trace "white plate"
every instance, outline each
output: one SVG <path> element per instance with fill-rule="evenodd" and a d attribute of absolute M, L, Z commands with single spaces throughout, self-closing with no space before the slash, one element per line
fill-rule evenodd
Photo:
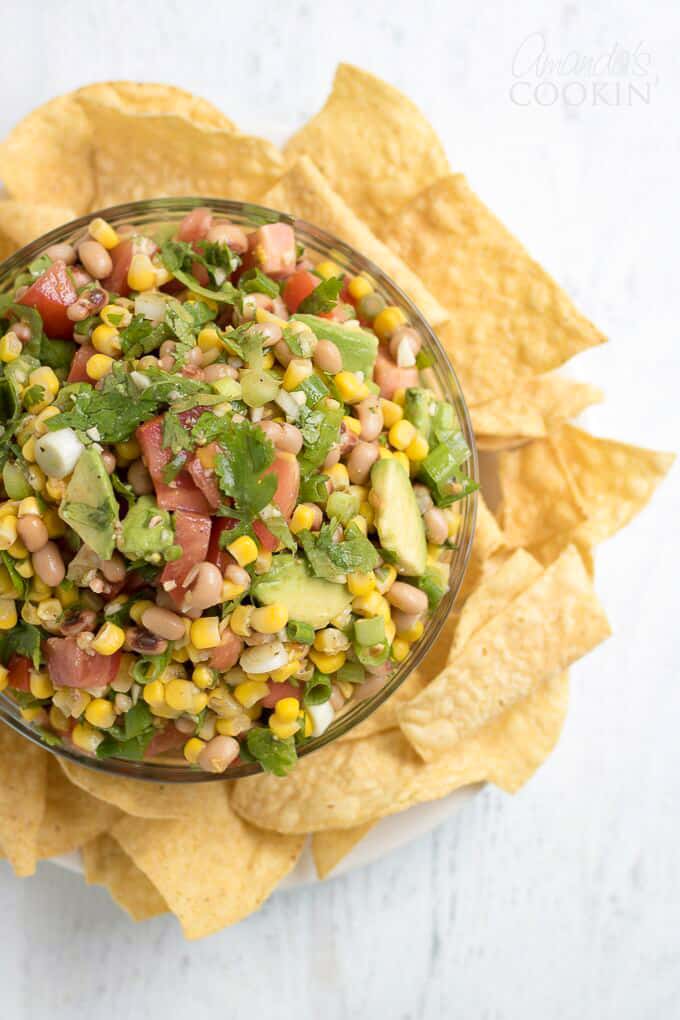
<path fill-rule="evenodd" d="M 348 873 L 380 859 L 392 851 L 429 832 L 458 811 L 483 788 L 481 784 L 458 790 L 439 800 L 418 805 L 405 812 L 380 820 L 340 863 L 329 877 L 335 877 Z M 289 889 L 317 883 L 318 880 L 309 843 L 292 873 L 286 877 L 278 889 Z M 51 859 L 51 863 L 75 872 L 82 873 L 83 869 L 79 852 Z"/>

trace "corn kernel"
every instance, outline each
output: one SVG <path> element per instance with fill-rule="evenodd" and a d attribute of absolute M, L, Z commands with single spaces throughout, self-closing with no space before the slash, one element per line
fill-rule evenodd
<path fill-rule="evenodd" d="M 125 441 L 121 442 L 115 444 L 116 457 L 120 460 L 131 462 L 139 458 L 141 454 L 139 445 L 136 439 L 132 438 Z"/>
<path fill-rule="evenodd" d="M 58 407 L 53 405 L 49 405 L 41 411 L 37 415 L 33 424 L 33 433 L 35 437 L 41 437 L 48 431 L 46 423 L 49 419 L 61 413 Z"/>
<path fill-rule="evenodd" d="M 21 449 L 22 455 L 27 462 L 34 463 L 36 458 L 35 451 L 35 440 L 32 435 L 23 445 Z"/>
<path fill-rule="evenodd" d="M 461 512 L 450 509 L 444 511 L 447 522 L 448 530 L 448 540 L 455 540 L 461 525 L 462 519 Z"/>
<path fill-rule="evenodd" d="M 283 629 L 287 624 L 289 615 L 287 607 L 280 603 L 274 603 L 270 605 L 255 609 L 252 614 L 250 620 L 250 624 L 255 631 L 264 634 L 274 634 Z"/>
<path fill-rule="evenodd" d="M 261 323 L 271 322 L 283 329 L 289 327 L 290 323 L 286 320 L 274 315 L 263 308 L 257 307 L 255 316 L 256 322 Z"/>
<path fill-rule="evenodd" d="M 17 540 L 17 518 L 13 512 L 0 518 L 0 550 L 8 550 Z"/>
<path fill-rule="evenodd" d="M 343 463 L 338 463 L 329 468 L 325 473 L 332 480 L 333 484 L 334 490 L 339 490 L 346 491 L 349 487 L 349 477 L 347 468 Z"/>
<path fill-rule="evenodd" d="M 206 326 L 199 333 L 197 339 L 198 346 L 204 352 L 212 350 L 222 350 L 223 346 L 218 333 L 214 326 Z"/>
<path fill-rule="evenodd" d="M 353 611 L 358 615 L 365 617 L 381 616 L 386 620 L 391 618 L 391 614 L 389 604 L 385 598 L 377 591 L 373 591 L 367 595 L 354 598 L 352 604 Z"/>
<path fill-rule="evenodd" d="M 91 646 L 94 651 L 100 654 L 107 656 L 115 654 L 122 646 L 125 640 L 125 631 L 119 625 L 112 623 L 105 623 L 100 629 Z"/>
<path fill-rule="evenodd" d="M 115 358 L 119 356 L 121 352 L 121 344 L 119 332 L 117 328 L 104 324 L 100 324 L 94 330 L 92 334 L 92 344 L 97 352 L 110 357 Z"/>
<path fill-rule="evenodd" d="M 62 537 L 65 533 L 65 526 L 54 509 L 48 508 L 43 513 L 42 518 L 47 530 L 49 538 L 57 538 Z"/>
<path fill-rule="evenodd" d="M 28 551 L 23 542 L 18 538 L 8 549 L 7 551 L 12 558 L 20 560 L 28 557 Z"/>
<path fill-rule="evenodd" d="M 88 227 L 88 232 L 92 238 L 108 250 L 117 246 L 120 240 L 115 230 L 107 221 L 99 216 L 91 221 Z"/>
<path fill-rule="evenodd" d="M 189 654 L 188 650 L 186 646 L 179 648 L 177 647 L 173 648 L 172 654 L 172 660 L 179 663 L 186 663 L 189 659 Z"/>
<path fill-rule="evenodd" d="M 228 550 L 236 560 L 239 566 L 243 567 L 255 561 L 258 555 L 258 547 L 255 541 L 249 536 L 241 536 L 228 546 Z"/>
<path fill-rule="evenodd" d="M 196 764 L 203 749 L 206 745 L 204 741 L 196 737 L 192 737 L 184 744 L 183 753 L 186 760 L 192 764 Z"/>
<path fill-rule="evenodd" d="M 364 297 L 373 292 L 374 288 L 370 281 L 366 277 L 360 276 L 356 276 L 350 281 L 347 289 L 350 295 L 355 301 L 359 301 Z"/>
<path fill-rule="evenodd" d="M 334 383 L 341 398 L 345 403 L 354 404 L 359 402 L 367 397 L 370 392 L 368 386 L 353 373 L 348 371 L 341 371 L 334 376 Z"/>
<path fill-rule="evenodd" d="M 341 275 L 342 271 L 340 267 L 336 263 L 331 260 L 322 260 L 314 266 L 314 272 L 324 280 Z"/>
<path fill-rule="evenodd" d="M 16 334 L 10 330 L 4 335 L 0 341 L 0 361 L 6 363 L 10 363 L 16 360 L 22 352 L 23 346 Z"/>
<path fill-rule="evenodd" d="M 120 329 L 124 328 L 130 324 L 132 318 L 131 313 L 128 309 L 116 304 L 108 304 L 101 310 L 100 315 L 102 321 L 106 326 L 113 327 Z"/>
<path fill-rule="evenodd" d="M 389 430 L 388 436 L 390 444 L 397 450 L 405 450 L 412 442 L 416 437 L 417 431 L 414 425 L 409 421 L 402 419 L 393 425 Z"/>
<path fill-rule="evenodd" d="M 391 652 L 391 656 L 395 662 L 402 662 L 408 656 L 409 650 L 409 644 L 405 641 L 397 637 L 392 643 Z"/>
<path fill-rule="evenodd" d="M 93 754 L 104 738 L 103 734 L 94 729 L 90 725 L 78 723 L 74 728 L 71 735 L 72 742 L 80 749 Z"/>
<path fill-rule="evenodd" d="M 192 674 L 192 681 L 195 686 L 201 690 L 209 689 L 215 685 L 216 679 L 216 674 L 212 669 L 203 665 L 195 667 Z"/>
<path fill-rule="evenodd" d="M 361 424 L 357 418 L 354 418 L 348 415 L 345 415 L 342 420 L 348 430 L 357 436 L 360 436 L 361 432 Z"/>
<path fill-rule="evenodd" d="M 56 624 L 62 616 L 62 608 L 61 604 L 57 598 L 46 597 L 42 599 L 37 606 L 38 614 L 39 618 L 43 624 L 52 625 Z"/>
<path fill-rule="evenodd" d="M 271 550 L 260 549 L 254 564 L 254 572 L 259 575 L 267 573 L 271 568 L 273 554 Z"/>
<path fill-rule="evenodd" d="M 373 330 L 381 340 L 386 340 L 394 333 L 396 329 L 407 321 L 405 316 L 401 309 L 395 306 L 386 306 L 376 317 L 373 323 Z"/>
<path fill-rule="evenodd" d="M 281 683 L 286 681 L 297 673 L 300 667 L 300 662 L 293 658 L 291 661 L 275 670 L 270 673 L 271 680 L 276 683 Z"/>
<path fill-rule="evenodd" d="M 293 722 L 297 721 L 300 711 L 300 703 L 298 699 L 293 697 L 288 697 L 279 700 L 275 707 L 275 713 L 282 722 Z"/>
<path fill-rule="evenodd" d="M 424 626 L 423 622 L 419 620 L 407 629 L 398 633 L 398 637 L 402 639 L 410 644 L 420 639 L 424 631 Z"/>
<path fill-rule="evenodd" d="M 395 638 L 396 634 L 396 627 L 393 621 L 390 619 L 385 621 L 385 634 L 387 643 L 391 645 Z"/>
<path fill-rule="evenodd" d="M 429 452 L 429 445 L 426 439 L 421 433 L 417 432 L 415 436 L 405 449 L 406 455 L 410 462 L 419 462 L 425 459 Z"/>
<path fill-rule="evenodd" d="M 348 574 L 347 583 L 348 589 L 353 596 L 362 596 L 367 595 L 376 588 L 376 578 L 373 572 L 364 573 L 358 572 Z"/>
<path fill-rule="evenodd" d="M 40 516 L 41 512 L 37 499 L 34 497 L 27 497 L 20 501 L 17 511 L 17 516 L 20 518 L 24 516 Z"/>
<path fill-rule="evenodd" d="M 157 680 L 146 685 L 143 689 L 143 697 L 145 702 L 154 708 L 159 705 L 163 704 L 165 700 L 165 689 L 164 685 L 161 681 Z"/>
<path fill-rule="evenodd" d="M 269 688 L 267 682 L 256 680 L 251 681 L 246 681 L 236 686 L 233 692 L 234 696 L 240 704 L 246 708 L 251 708 L 259 701 L 263 699 L 269 692 Z"/>
<path fill-rule="evenodd" d="M 296 507 L 290 522 L 290 529 L 293 534 L 298 534 L 302 531 L 311 529 L 316 517 L 316 515 L 313 507 L 305 504 L 301 504 Z"/>
<path fill-rule="evenodd" d="M 284 740 L 293 736 L 300 728 L 299 721 L 287 722 L 282 721 L 276 714 L 272 714 L 269 719 L 269 727 L 277 738 Z"/>
<path fill-rule="evenodd" d="M 334 673 L 344 665 L 346 658 L 345 652 L 329 653 L 324 653 L 312 648 L 308 656 L 311 660 L 323 674 L 329 674 Z"/>
<path fill-rule="evenodd" d="M 116 712 L 112 703 L 104 698 L 94 698 L 88 705 L 85 710 L 85 718 L 87 722 L 96 727 L 102 729 L 108 729 L 114 724 L 116 716 Z"/>
<path fill-rule="evenodd" d="M 201 465 L 207 470 L 213 470 L 216 463 L 216 451 L 215 446 L 213 444 L 206 446 L 198 447 L 196 454 Z"/>
<path fill-rule="evenodd" d="M 229 719 L 223 718 L 218 718 L 215 722 L 215 728 L 218 734 L 226 736 L 237 736 L 250 728 L 250 720 L 245 712 Z"/>
<path fill-rule="evenodd" d="M 269 370 L 273 368 L 275 363 L 275 359 L 274 355 L 272 351 L 268 351 L 264 356 L 262 360 L 262 369 Z"/>
<path fill-rule="evenodd" d="M 128 285 L 132 290 L 139 291 L 145 291 L 154 287 L 156 280 L 156 275 L 154 267 L 150 259 L 146 254 L 138 253 L 133 256 L 128 270 L 127 279 Z"/>
<path fill-rule="evenodd" d="M 35 705 L 20 709 L 20 713 L 22 718 L 25 722 L 40 725 L 44 725 L 48 719 L 45 709 L 38 705 Z"/>
<path fill-rule="evenodd" d="M 165 687 L 165 699 L 168 706 L 173 709 L 182 712 L 190 711 L 192 707 L 194 696 L 198 693 L 193 684 L 189 681 L 181 679 L 173 679 L 168 682 Z"/>
<path fill-rule="evenodd" d="M 403 451 L 396 451 L 393 455 L 393 459 L 399 463 L 404 469 L 408 476 L 409 472 L 410 474 L 411 463 L 406 455 Z"/>
<path fill-rule="evenodd" d="M 21 617 L 24 622 L 37 626 L 41 623 L 36 607 L 29 602 L 25 602 L 21 610 Z"/>
<path fill-rule="evenodd" d="M 254 610 L 252 606 L 238 605 L 232 612 L 229 622 L 231 631 L 241 637 L 247 637 L 251 636 L 250 618 Z"/>
<path fill-rule="evenodd" d="M 30 559 L 27 556 L 25 559 L 21 559 L 15 564 L 15 568 L 21 577 L 28 580 L 34 576 L 35 572 Z"/>
<path fill-rule="evenodd" d="M 313 373 L 312 361 L 305 359 L 293 358 L 288 365 L 283 376 L 282 385 L 285 390 L 292 391 Z"/>
<path fill-rule="evenodd" d="M 216 647 L 220 642 L 219 619 L 215 616 L 205 617 L 193 621 L 191 625 L 191 642 L 196 649 L 201 650 L 210 649 Z"/>
<path fill-rule="evenodd" d="M 45 487 L 46 495 L 55 502 L 61 502 L 65 494 L 66 488 L 66 483 L 64 479 L 59 479 L 48 476 L 46 480 Z"/>
<path fill-rule="evenodd" d="M 308 737 L 312 735 L 314 726 L 312 718 L 309 712 L 305 710 L 304 717 L 304 736 Z"/>
<path fill-rule="evenodd" d="M 244 592 L 246 590 L 244 586 L 228 580 L 223 580 L 221 599 L 223 603 L 228 603 L 240 597 Z"/>
<path fill-rule="evenodd" d="M 62 711 L 54 705 L 52 705 L 49 711 L 49 723 L 53 730 L 63 733 L 68 731 L 69 727 L 68 719 Z"/>
<path fill-rule="evenodd" d="M 405 403 L 405 399 L 406 393 L 405 388 L 399 388 L 394 392 L 393 397 L 393 401 L 397 406 L 404 407 Z"/>
<path fill-rule="evenodd" d="M 59 380 L 52 368 L 46 366 L 42 366 L 32 371 L 29 376 L 29 384 L 32 386 L 42 386 L 53 398 L 57 394 L 60 385 Z"/>
<path fill-rule="evenodd" d="M 373 506 L 367 501 L 360 502 L 359 511 L 361 517 L 365 520 L 367 528 L 371 528 L 373 526 L 375 519 L 375 512 Z"/>
<path fill-rule="evenodd" d="M 32 670 L 29 675 L 29 681 L 30 691 L 33 696 L 38 699 L 43 699 L 51 697 L 54 692 L 54 688 L 52 684 L 48 673 L 36 671 Z"/>
<path fill-rule="evenodd" d="M 385 564 L 379 568 L 379 571 L 376 575 L 376 586 L 379 593 L 384 595 L 391 588 L 397 577 L 397 572 L 395 567 L 391 564 Z"/>
<path fill-rule="evenodd" d="M 153 601 L 147 599 L 143 599 L 134 603 L 130 609 L 130 618 L 136 623 L 140 624 L 142 615 L 149 609 L 156 605 Z"/>
<path fill-rule="evenodd" d="M 16 606 L 14 600 L 8 599 L 0 599 L 0 630 L 10 630 L 16 626 L 18 620 Z"/>
<path fill-rule="evenodd" d="M 86 372 L 89 378 L 94 381 L 99 381 L 111 372 L 114 362 L 113 358 L 104 354 L 95 354 L 90 357 L 86 364 Z"/>

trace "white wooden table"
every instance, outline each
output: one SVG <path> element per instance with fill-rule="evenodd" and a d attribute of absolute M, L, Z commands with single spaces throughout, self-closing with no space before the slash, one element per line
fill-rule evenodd
<path fill-rule="evenodd" d="M 333 1020 L 460 1017 L 490 1020 L 664 1020 L 680 1014 L 680 790 L 678 592 L 678 470 L 674 471 L 650 510 L 599 553 L 597 587 L 610 613 L 616 636 L 574 671 L 572 708 L 560 747 L 530 785 L 513 800 L 489 789 L 437 831 L 370 867 L 317 888 L 278 895 L 248 922 L 198 944 L 184 944 L 176 925 L 165 918 L 134 928 L 103 893 L 46 863 L 32 881 L 16 882 L 5 865 L 0 868 L 0 1016 L 9 1020 L 46 1020 L 286 1015 Z M 680 157 L 676 106 L 680 12 L 672 3 L 593 0 L 585 7 L 532 0 L 488 4 L 323 2 L 278 4 L 272 20 L 248 4 L 211 0 L 195 5 L 167 0 L 42 3 L 38 0 L 8 0 L 3 4 L 0 131 L 45 98 L 88 81 L 123 77 L 170 81 L 208 96 L 253 133 L 298 125 L 321 104 L 337 60 L 346 59 L 372 69 L 404 88 L 429 114 L 448 146 L 451 160 L 611 337 L 612 343 L 581 358 L 573 372 L 607 388 L 608 402 L 590 413 L 589 425 L 598 432 L 664 448 L 677 447 L 680 434 L 678 245 Z M 571 77 L 553 69 L 544 84 L 528 64 L 525 38 L 543 32 L 552 59 L 597 58 L 617 47 L 610 66 L 641 44 L 632 67 L 604 91 L 583 68 Z"/>

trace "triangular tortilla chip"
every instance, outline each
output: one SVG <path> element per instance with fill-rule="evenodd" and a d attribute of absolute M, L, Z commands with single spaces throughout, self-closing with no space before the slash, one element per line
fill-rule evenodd
<path fill-rule="evenodd" d="M 609 626 L 577 551 L 570 547 L 538 579 L 522 592 L 501 612 L 475 633 L 446 669 L 419 695 L 399 712 L 400 726 L 410 743 L 425 760 L 430 761 L 447 752 L 535 690 L 539 684 L 559 674 L 610 635 Z"/>
<path fill-rule="evenodd" d="M 34 873 L 38 857 L 38 834 L 45 809 L 46 797 L 48 753 L 17 733 L 4 723 L 0 721 L 0 845 L 18 877 L 24 877 Z"/>
<path fill-rule="evenodd" d="M 120 816 L 121 812 L 114 806 L 92 796 L 72 784 L 59 766 L 57 759 L 50 756 L 47 765 L 47 795 L 44 815 L 37 836 L 38 854 L 40 858 L 47 858 L 69 853 L 79 848 L 86 842 L 107 831 Z"/>
<path fill-rule="evenodd" d="M 430 323 L 436 325 L 445 321 L 448 315 L 411 270 L 381 242 L 336 193 L 311 160 L 303 155 L 261 200 L 264 205 L 289 213 L 324 229 L 357 249 L 360 253 L 373 261 L 403 289 Z"/>
<path fill-rule="evenodd" d="M 32 204 L 8 200 L 10 201 L 0 201 L 0 259 L 5 259 L 19 249 L 51 230 L 77 217 L 74 210 L 58 206 Z"/>
<path fill-rule="evenodd" d="M 449 175 L 431 185 L 399 210 L 383 236 L 389 247 L 402 257 L 451 313 L 451 320 L 438 333 L 458 373 L 468 402 L 474 404 L 510 391 L 518 381 L 554 369 L 580 351 L 603 342 L 605 337 L 575 308 L 567 295 L 471 191 L 463 175 Z"/>
<path fill-rule="evenodd" d="M 130 915 L 134 921 L 142 921 L 168 912 L 168 907 L 157 889 L 110 835 L 100 835 L 82 848 L 82 856 L 87 884 L 97 884 L 106 888 L 115 902 Z"/>
<path fill-rule="evenodd" d="M 336 72 L 331 92 L 322 110 L 298 131 L 287 144 L 284 154 L 291 162 L 303 155 L 311 157 L 334 188 L 362 219 L 379 234 L 389 216 L 406 200 L 448 171 L 448 162 L 440 141 L 430 124 L 414 104 L 395 88 L 367 72 L 348 64 L 340 64 Z"/>
<path fill-rule="evenodd" d="M 568 678 L 566 673 L 539 686 L 532 694 L 494 722 L 429 764 L 422 761 L 397 729 L 356 742 L 334 744 L 301 760 L 283 785 L 271 776 L 258 776 L 236 781 L 233 804 L 244 818 L 277 832 L 302 833 L 361 826 L 381 817 L 401 812 L 416 804 L 437 799 L 461 787 L 488 780 L 509 792 L 516 792 L 548 757 L 559 737 L 568 706 Z"/>
<path fill-rule="evenodd" d="M 506 438 L 514 443 L 530 438 L 542 438 L 558 427 L 576 417 L 589 406 L 603 399 L 602 391 L 595 387 L 557 374 L 549 374 L 530 379 L 519 384 L 509 393 L 472 407 L 470 413 L 474 431 L 478 442 L 486 440 L 485 448 L 489 448 L 489 437 Z"/>
<path fill-rule="evenodd" d="M 316 869 L 319 879 L 324 879 L 354 848 L 367 834 L 374 826 L 373 821 L 350 829 L 329 830 L 324 832 L 317 832 L 312 835 L 311 846 Z"/>

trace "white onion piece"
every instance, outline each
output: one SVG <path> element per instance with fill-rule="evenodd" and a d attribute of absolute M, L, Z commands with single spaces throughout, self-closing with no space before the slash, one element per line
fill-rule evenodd
<path fill-rule="evenodd" d="M 329 700 L 321 704 L 308 706 L 306 710 L 311 718 L 313 727 L 312 732 L 312 737 L 318 737 L 323 734 L 333 721 L 335 714 L 334 710 Z"/>
<path fill-rule="evenodd" d="M 409 339 L 406 335 L 399 343 L 397 353 L 397 366 L 403 368 L 408 368 L 416 365 L 416 359 Z"/>
<path fill-rule="evenodd" d="M 157 292 L 150 291 L 137 295 L 134 302 L 134 306 L 135 314 L 141 315 L 156 324 L 162 322 L 165 316 L 166 306 L 166 300 L 165 296 Z"/>
<path fill-rule="evenodd" d="M 264 645 L 255 645 L 244 650 L 240 656 L 239 664 L 246 673 L 262 674 L 270 672 L 288 664 L 288 655 L 283 645 L 278 640 Z"/>
<path fill-rule="evenodd" d="M 36 441 L 35 448 L 36 463 L 49 476 L 60 479 L 65 477 L 72 472 L 84 448 L 73 429 L 67 428 L 45 434 Z"/>
<path fill-rule="evenodd" d="M 137 371 L 132 371 L 130 374 L 130 378 L 136 387 L 140 390 L 146 389 L 151 383 L 151 381 L 148 376 L 141 372 Z"/>

